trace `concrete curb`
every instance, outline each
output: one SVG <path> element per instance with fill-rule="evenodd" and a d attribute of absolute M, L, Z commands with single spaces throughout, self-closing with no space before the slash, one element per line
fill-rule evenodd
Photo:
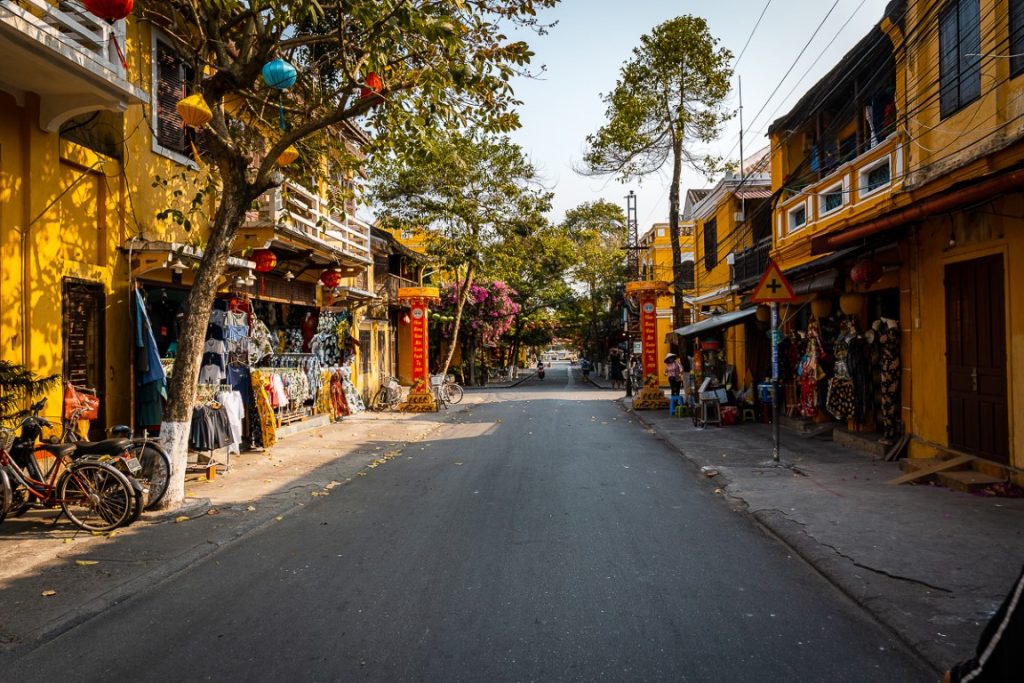
<path fill-rule="evenodd" d="M 941 678 L 946 668 L 944 662 L 937 659 L 909 639 L 901 627 L 886 614 L 872 606 L 872 596 L 864 594 L 863 584 L 847 573 L 839 563 L 841 559 L 835 552 L 815 540 L 802 529 L 800 524 L 775 511 L 760 511 L 750 512 L 748 504 L 741 496 L 733 495 L 726 490 L 732 482 L 721 470 L 719 475 L 707 481 L 722 490 L 724 500 L 743 512 L 768 535 L 787 547 L 827 581 L 838 589 L 845 597 L 858 606 L 897 640 L 926 667 Z M 634 411 L 623 399 L 619 401 L 623 410 L 635 416 L 638 422 L 650 430 L 664 443 L 674 450 L 699 472 L 702 463 L 692 458 L 655 423 L 644 418 L 641 411 Z"/>
<path fill-rule="evenodd" d="M 51 640 L 96 617 L 111 608 L 133 599 L 148 590 L 164 584 L 186 570 L 210 560 L 222 551 L 278 522 L 278 518 L 290 515 L 306 507 L 306 503 L 297 502 L 281 510 L 259 508 L 260 513 L 244 519 L 216 540 L 211 538 L 123 582 L 113 586 L 107 591 L 89 600 L 62 616 L 26 633 L 24 640 L 9 647 L 0 646 L 0 660 L 24 656 Z M 199 518 L 204 516 L 213 508 L 210 498 L 193 498 L 187 500 L 185 505 L 173 510 L 155 512 L 144 518 L 154 526 L 175 522 L 180 517 Z M 426 438 L 450 422 L 449 418 L 471 410 L 480 403 L 460 403 L 434 415 L 444 415 L 446 419 L 437 422 L 416 437 L 416 441 Z M 311 492 L 323 488 L 319 483 L 298 483 L 297 489 Z M 399 449 L 404 450 L 415 441 L 402 441 Z"/>

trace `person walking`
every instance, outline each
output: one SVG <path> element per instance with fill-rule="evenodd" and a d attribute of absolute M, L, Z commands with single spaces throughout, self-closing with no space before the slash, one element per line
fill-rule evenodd
<path fill-rule="evenodd" d="M 679 360 L 679 357 L 674 353 L 669 353 L 664 357 L 665 373 L 669 380 L 671 396 L 679 396 L 683 378 L 683 367 Z"/>
<path fill-rule="evenodd" d="M 609 365 L 609 377 L 613 390 L 617 390 L 621 389 L 624 381 L 623 370 L 623 364 L 620 355 L 617 353 L 613 353 L 610 358 Z"/>
<path fill-rule="evenodd" d="M 986 625 L 976 649 L 975 656 L 952 667 L 944 676 L 944 683 L 1007 683 L 1021 680 L 1020 646 L 1024 641 L 1024 568 L 999 608 Z"/>

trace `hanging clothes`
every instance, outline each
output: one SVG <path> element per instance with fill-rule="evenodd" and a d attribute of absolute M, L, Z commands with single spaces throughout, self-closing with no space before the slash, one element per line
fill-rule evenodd
<path fill-rule="evenodd" d="M 262 371 L 252 370 L 251 375 L 252 388 L 256 413 L 255 421 L 259 422 L 259 429 L 263 448 L 271 448 L 276 442 L 276 422 L 270 400 L 266 390 L 267 378 Z"/>
<path fill-rule="evenodd" d="M 227 302 L 223 300 L 216 300 L 208 323 L 199 376 L 199 384 L 223 384 L 227 378 L 226 368 L 227 364 L 227 348 L 225 344 L 225 325 L 227 314 Z"/>
<path fill-rule="evenodd" d="M 900 331 L 897 321 L 883 318 L 872 325 L 878 334 L 878 340 L 880 351 L 880 391 L 881 405 L 880 417 L 883 429 L 883 438 L 890 441 L 899 438 L 902 432 L 900 413 Z"/>
<path fill-rule="evenodd" d="M 136 423 L 141 426 L 157 426 L 163 421 L 163 402 L 167 399 L 166 376 L 162 365 L 158 346 L 153 333 L 141 292 L 137 288 L 134 292 L 135 323 L 134 330 L 136 359 L 135 372 L 136 396 L 135 415 Z"/>
<path fill-rule="evenodd" d="M 847 362 L 849 355 L 849 340 L 852 335 L 845 335 L 837 338 L 833 346 L 834 368 L 834 376 L 828 381 L 828 393 L 826 401 L 826 410 L 838 420 L 847 420 L 854 416 L 854 387 L 847 368 Z"/>
<path fill-rule="evenodd" d="M 871 364 L 870 359 L 870 343 L 861 335 L 856 335 L 847 341 L 847 356 L 846 365 L 852 384 L 853 398 L 852 419 L 857 424 L 864 424 L 872 407 L 874 390 Z"/>
<path fill-rule="evenodd" d="M 211 451 L 226 447 L 234 443 L 228 413 L 220 404 L 203 404 L 193 407 L 189 438 L 189 448 L 196 451 Z"/>
<path fill-rule="evenodd" d="M 216 399 L 228 417 L 232 442 L 228 447 L 229 454 L 239 454 L 242 435 L 242 426 L 244 418 L 244 407 L 242 393 L 233 390 L 217 392 Z"/>

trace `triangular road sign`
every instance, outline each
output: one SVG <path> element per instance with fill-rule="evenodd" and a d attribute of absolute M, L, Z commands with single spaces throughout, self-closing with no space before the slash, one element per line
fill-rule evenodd
<path fill-rule="evenodd" d="M 774 261 L 769 261 L 768 268 L 752 292 L 751 301 L 759 303 L 776 303 L 792 302 L 797 298 L 790 284 Z"/>

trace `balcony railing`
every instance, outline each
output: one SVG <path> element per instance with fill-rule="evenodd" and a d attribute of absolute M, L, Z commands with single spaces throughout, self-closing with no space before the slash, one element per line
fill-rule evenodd
<path fill-rule="evenodd" d="M 386 274 L 385 278 L 377 280 L 378 284 L 377 294 L 382 297 L 386 297 L 389 302 L 393 303 L 397 303 L 398 299 L 398 288 L 418 287 L 418 282 L 392 274 Z"/>
<path fill-rule="evenodd" d="M 799 235 L 810 235 L 825 229 L 841 220 L 863 217 L 884 198 L 889 196 L 903 185 L 905 170 L 903 135 L 896 133 L 864 153 L 839 167 L 830 175 L 817 182 L 802 188 L 780 203 L 775 210 L 774 227 L 777 241 L 784 242 Z"/>
<path fill-rule="evenodd" d="M 350 259 L 363 264 L 372 264 L 370 226 L 350 216 L 343 218 L 332 210 L 328 203 L 317 194 L 292 181 L 286 181 L 283 186 L 270 190 L 261 198 L 259 216 L 261 221 L 270 223 L 279 229 L 296 233 L 316 241 Z"/>
<path fill-rule="evenodd" d="M 743 286 L 755 283 L 763 275 L 767 268 L 771 246 L 771 238 L 764 240 L 753 246 L 736 253 L 733 270 L 733 286 Z"/>

